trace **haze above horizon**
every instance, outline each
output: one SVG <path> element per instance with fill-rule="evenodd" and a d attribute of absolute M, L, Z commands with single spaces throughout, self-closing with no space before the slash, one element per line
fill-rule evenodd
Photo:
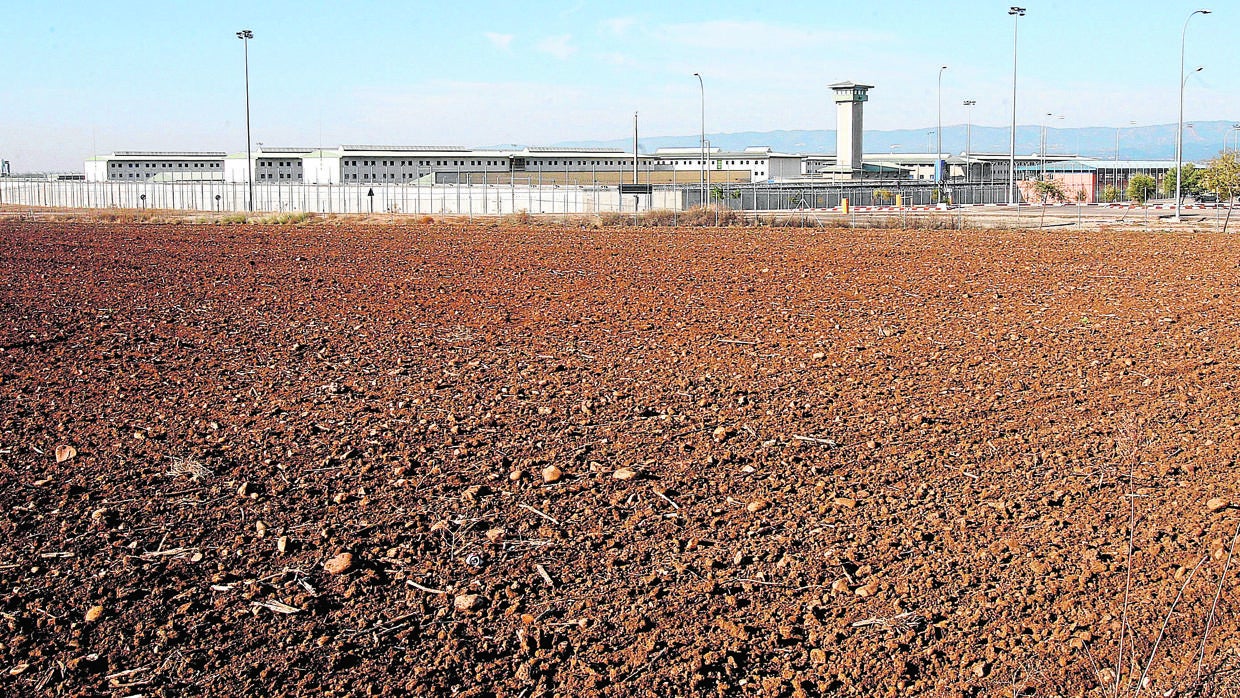
<path fill-rule="evenodd" d="M 972 123 L 1005 128 L 1011 120 L 1012 22 L 1007 3 L 962 2 L 776 3 L 761 7 L 734 2 L 516 3 L 273 2 L 257 5 L 229 0 L 216 3 L 93 2 L 27 3 L 11 7 L 0 27 L 0 40 L 15 59 L 0 81 L 0 157 L 13 161 L 15 170 L 79 169 L 85 156 L 119 149 L 244 151 L 243 48 L 235 31 L 253 29 L 249 62 L 254 141 L 272 145 L 335 145 L 341 143 L 528 144 L 615 139 L 631 133 L 632 113 L 639 111 L 643 136 L 692 136 L 700 129 L 699 71 L 706 85 L 706 128 L 710 133 L 835 128 L 835 116 L 827 84 L 847 79 L 876 85 L 866 109 L 867 131 L 934 127 L 938 67 L 948 65 L 942 82 L 943 127 L 964 123 L 963 99 L 976 100 Z M 1108 0 L 1089 3 L 1025 2 L 1029 14 L 1020 20 L 1018 122 L 1031 126 L 1053 112 L 1059 128 L 1163 124 L 1176 122 L 1180 38 L 1185 16 L 1202 5 L 1174 2 L 1148 7 Z M 1228 120 L 1240 113 L 1238 47 L 1226 37 L 1237 11 L 1218 2 L 1209 16 L 1194 17 L 1189 27 L 1185 68 L 1205 67 L 1187 79 L 1185 120 Z"/>

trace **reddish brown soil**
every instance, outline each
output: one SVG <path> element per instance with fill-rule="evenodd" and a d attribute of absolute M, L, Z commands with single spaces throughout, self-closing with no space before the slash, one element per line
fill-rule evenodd
<path fill-rule="evenodd" d="M 1125 652 L 1152 681 L 1141 695 L 1235 695 L 1240 679 L 1240 570 L 1230 567 L 1202 660 L 1205 689 L 1195 688 L 1198 648 L 1240 511 L 1236 469 L 1240 247 L 1229 237 L 1199 235 L 763 230 L 602 231 L 407 226 L 277 228 L 0 223 L 0 690 L 12 696 L 435 695 L 834 695 L 1103 696 L 1116 662 L 1124 607 L 1129 500 L 1137 513 Z M 1157 646 L 1153 646 L 1173 601 L 1202 556 Z M 58 463 L 58 445 L 77 453 Z"/>

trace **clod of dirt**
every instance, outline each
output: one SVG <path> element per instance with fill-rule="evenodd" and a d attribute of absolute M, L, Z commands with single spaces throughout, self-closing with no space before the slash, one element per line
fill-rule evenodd
<path fill-rule="evenodd" d="M 86 622 L 91 623 L 98 621 L 103 616 L 104 610 L 103 606 L 99 605 L 92 606 L 86 613 L 84 617 Z"/>
<path fill-rule="evenodd" d="M 1223 497 L 1214 497 L 1207 501 L 1206 505 L 1208 510 L 1211 512 L 1216 512 L 1228 508 L 1230 504 L 1229 500 Z"/>
<path fill-rule="evenodd" d="M 549 465 L 541 470 L 541 475 L 545 483 L 553 483 L 561 479 L 563 473 L 556 465 Z"/>
<path fill-rule="evenodd" d="M 110 527 L 115 523 L 116 518 L 116 514 L 115 510 L 107 508 L 101 508 L 93 511 L 91 515 L 91 521 L 101 526 Z"/>
<path fill-rule="evenodd" d="M 479 595 L 475 594 L 462 594 L 456 596 L 454 600 L 454 607 L 456 611 L 469 613 L 481 608 L 485 603 Z"/>
<path fill-rule="evenodd" d="M 485 535 L 492 544 L 499 544 L 505 539 L 505 530 L 502 528 L 494 528 L 487 531 Z"/>
<path fill-rule="evenodd" d="M 61 444 L 56 447 L 55 452 L 55 458 L 57 463 L 61 463 L 69 460 L 73 458 L 77 455 L 76 449 L 70 445 Z"/>
<path fill-rule="evenodd" d="M 853 592 L 858 596 L 863 597 L 867 597 L 875 595 L 879 588 L 878 582 L 875 580 L 871 580 L 866 584 L 856 588 Z"/>
<path fill-rule="evenodd" d="M 354 565 L 354 556 L 350 553 L 342 553 L 333 557 L 324 563 L 324 570 L 329 574 L 337 575 L 342 574 L 352 569 Z"/>
<path fill-rule="evenodd" d="M 712 433 L 713 438 L 717 441 L 722 443 L 724 441 L 728 438 L 729 434 L 728 430 L 723 426 L 718 426 Z"/>
<path fill-rule="evenodd" d="M 613 472 L 612 477 L 618 480 L 625 481 L 630 480 L 636 477 L 638 472 L 626 466 L 622 466 Z"/>
<path fill-rule="evenodd" d="M 257 538 L 265 538 L 267 530 L 267 526 L 264 521 L 258 520 L 260 521 L 255 522 L 255 529 Z"/>
<path fill-rule="evenodd" d="M 746 508 L 748 512 L 753 513 L 763 510 L 770 506 L 770 502 L 763 499 L 757 499 L 749 503 Z"/>
<path fill-rule="evenodd" d="M 277 542 L 277 548 L 278 552 L 282 554 L 286 553 L 289 547 L 290 542 L 287 536 L 281 536 Z"/>

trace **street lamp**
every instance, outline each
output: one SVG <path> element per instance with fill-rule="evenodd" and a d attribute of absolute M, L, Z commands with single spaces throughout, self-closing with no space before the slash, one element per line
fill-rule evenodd
<path fill-rule="evenodd" d="M 1225 133 L 1224 144 L 1224 154 L 1226 154 L 1228 137 L 1240 131 L 1240 123 L 1236 123 L 1231 126 L 1228 132 Z M 1232 147 L 1233 151 L 1240 149 L 1240 141 L 1233 140 L 1233 145 Z"/>
<path fill-rule="evenodd" d="M 700 88 L 701 99 L 701 173 L 702 203 L 703 207 L 707 206 L 707 197 L 709 182 L 709 169 L 707 166 L 707 153 L 705 133 L 705 108 L 704 85 L 701 74 L 696 72 L 692 75 L 698 79 Z"/>
<path fill-rule="evenodd" d="M 254 190 L 252 172 L 251 137 L 250 124 L 250 108 L 248 74 L 248 40 L 253 39 L 253 32 L 247 29 L 236 32 L 236 36 L 243 41 L 245 66 L 246 125 L 247 169 L 248 199 L 247 210 L 252 212 L 254 205 Z"/>
<path fill-rule="evenodd" d="M 1009 204 L 1018 203 L 1016 192 L 1015 165 L 1016 119 L 1017 71 L 1017 54 L 1018 20 L 1026 14 L 1026 9 L 1022 7 L 1010 6 L 1009 15 L 1014 17 L 1013 44 L 1013 70 L 1012 93 L 1012 116 L 1010 140 L 1009 179 Z"/>
<path fill-rule="evenodd" d="M 1046 154 L 1047 141 L 1046 140 L 1046 131 L 1047 127 L 1046 120 L 1050 118 L 1064 119 L 1063 115 L 1055 115 L 1052 113 L 1046 113 L 1041 123 L 1040 146 L 1039 150 L 1040 156 L 1040 178 L 1045 180 Z"/>
<path fill-rule="evenodd" d="M 966 107 L 966 137 L 965 160 L 965 165 L 966 183 L 970 181 L 971 167 L 970 159 L 971 147 L 971 115 L 973 108 L 976 104 L 976 100 L 964 100 L 962 105 Z"/>
<path fill-rule="evenodd" d="M 942 93 L 941 88 L 943 72 L 949 68 L 944 64 L 938 71 L 938 89 L 937 112 L 937 124 L 936 128 L 937 138 L 936 159 L 935 163 L 936 183 L 943 179 L 941 168 L 942 152 L 942 139 L 941 135 L 942 127 L 941 121 L 942 101 Z"/>
<path fill-rule="evenodd" d="M 1121 127 L 1116 127 L 1116 134 L 1115 162 L 1119 162 L 1120 146 L 1120 137 Z M 1136 126 L 1136 121 L 1130 120 L 1128 123 L 1130 128 Z"/>
<path fill-rule="evenodd" d="M 1178 223 L 1181 219 L 1181 192 L 1182 178 L 1181 174 L 1182 160 L 1183 112 L 1184 90 L 1187 77 L 1184 73 L 1184 59 L 1187 27 L 1191 18 L 1197 14 L 1207 15 L 1212 11 L 1208 9 L 1198 9 L 1189 14 L 1184 23 L 1182 31 L 1180 68 L 1182 79 L 1179 92 L 1179 114 L 1176 144 L 1176 174 L 1175 211 L 1174 220 Z"/>

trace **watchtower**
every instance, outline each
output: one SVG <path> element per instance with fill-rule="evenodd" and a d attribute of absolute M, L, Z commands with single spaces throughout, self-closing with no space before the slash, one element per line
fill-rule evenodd
<path fill-rule="evenodd" d="M 873 86 L 846 81 L 829 85 L 834 93 L 834 101 L 837 107 L 837 127 L 836 170 L 842 172 L 849 171 L 856 172 L 862 170 L 863 136 L 863 105 L 868 99 L 868 92 Z"/>

